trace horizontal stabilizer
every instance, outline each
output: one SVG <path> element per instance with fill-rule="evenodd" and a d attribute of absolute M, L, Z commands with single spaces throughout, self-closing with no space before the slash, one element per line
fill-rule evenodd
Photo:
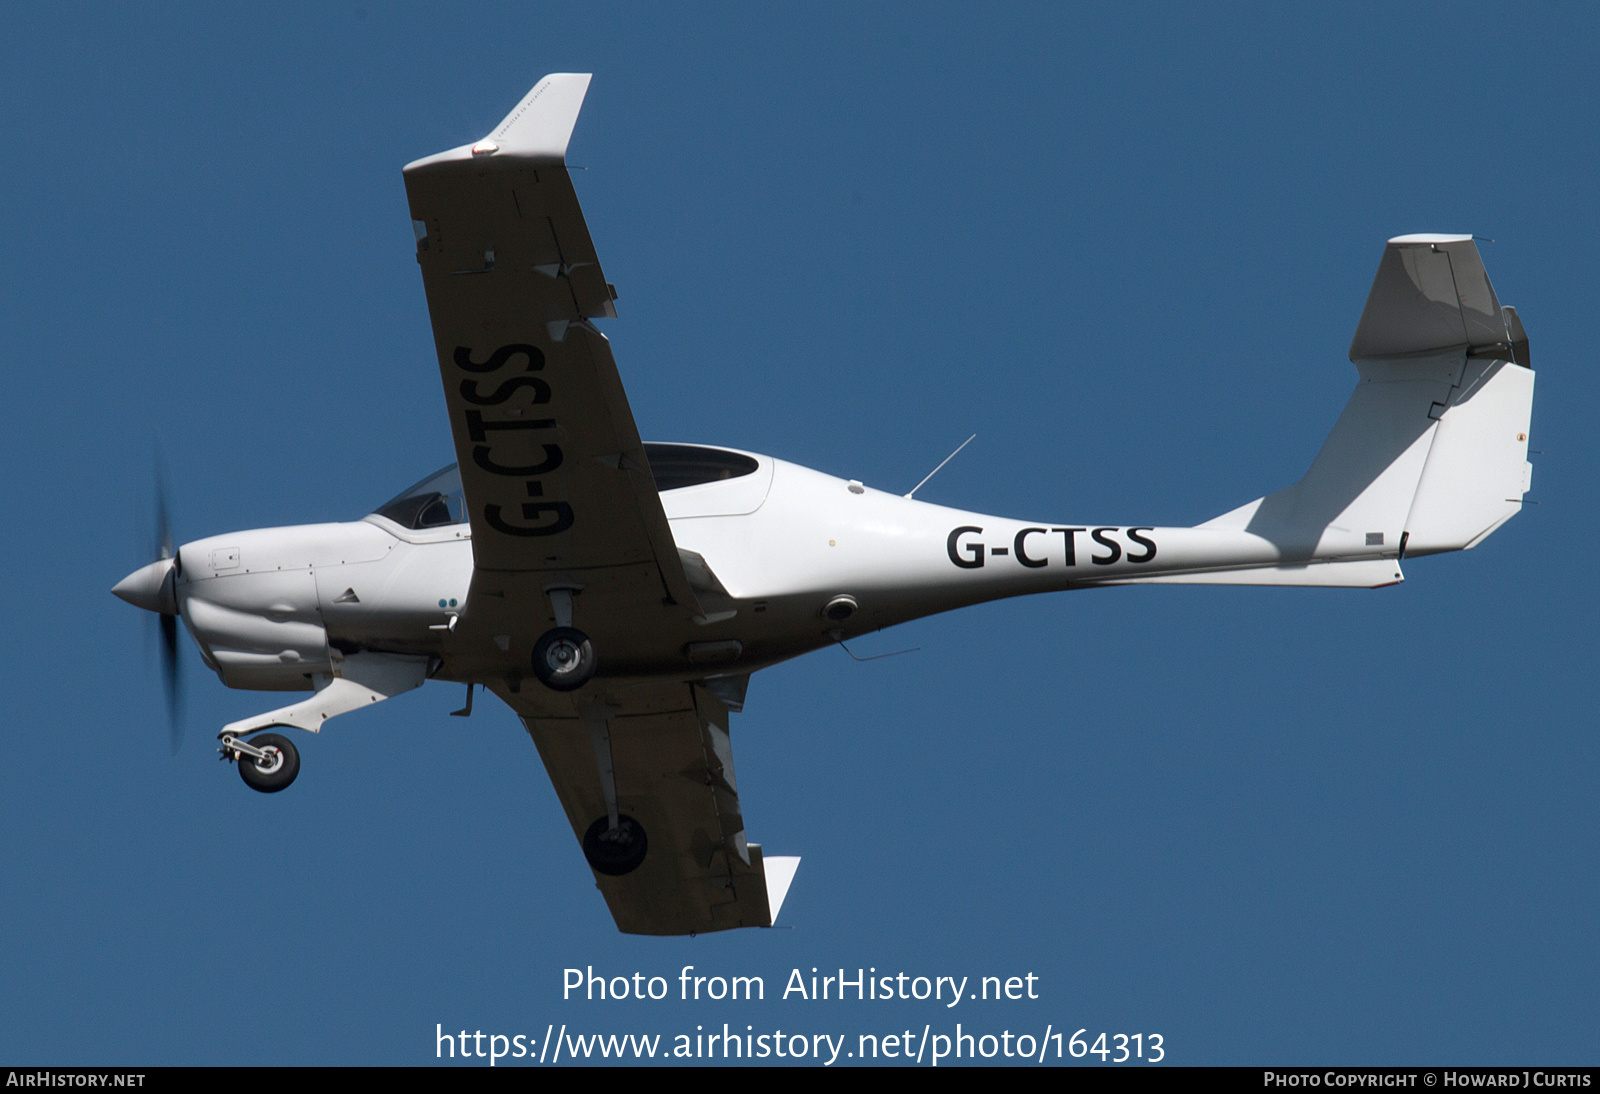
<path fill-rule="evenodd" d="M 1402 236 L 1389 240 L 1348 353 L 1352 361 L 1403 358 L 1437 353 L 1454 348 L 1506 346 L 1512 342 L 1504 316 L 1472 236 L 1426 234 Z"/>

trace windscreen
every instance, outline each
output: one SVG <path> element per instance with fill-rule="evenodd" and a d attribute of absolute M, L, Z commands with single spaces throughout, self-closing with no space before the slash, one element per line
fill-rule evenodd
<path fill-rule="evenodd" d="M 392 520 L 404 528 L 414 530 L 444 526 L 462 522 L 465 517 L 463 490 L 457 465 L 453 463 L 422 480 L 375 510 L 375 514 Z"/>

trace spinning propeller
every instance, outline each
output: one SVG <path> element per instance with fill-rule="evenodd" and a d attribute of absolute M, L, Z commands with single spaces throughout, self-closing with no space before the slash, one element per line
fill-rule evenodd
<path fill-rule="evenodd" d="M 180 687 L 181 662 L 179 656 L 178 616 L 176 612 L 175 579 L 179 567 L 173 542 L 164 489 L 158 479 L 157 502 L 157 560 L 172 562 L 163 586 L 172 602 L 173 612 L 159 614 L 162 666 L 169 719 L 169 734 L 172 754 L 176 754 L 182 742 L 182 695 Z"/>
<path fill-rule="evenodd" d="M 159 618 L 163 677 L 169 717 L 171 750 L 176 754 L 183 737 L 178 626 L 179 622 L 175 583 L 180 566 L 173 542 L 164 489 L 158 472 L 156 507 L 157 522 L 155 560 L 128 575 L 113 588 L 112 592 L 124 601 L 157 614 Z"/>

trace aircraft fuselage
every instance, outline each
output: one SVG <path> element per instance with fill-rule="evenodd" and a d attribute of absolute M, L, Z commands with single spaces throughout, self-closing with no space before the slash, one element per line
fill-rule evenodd
<path fill-rule="evenodd" d="M 182 546 L 175 591 L 180 612 L 209 665 L 229 687 L 305 691 L 343 654 L 366 650 L 428 659 L 431 678 L 471 682 L 503 681 L 507 665 L 555 623 L 550 611 L 509 610 L 508 605 L 543 604 L 550 587 L 576 587 L 572 620 L 594 640 L 602 678 L 702 679 L 708 675 L 745 673 L 866 632 L 987 600 L 1094 585 L 1139 582 L 1199 571 L 1289 563 L 1282 546 L 1244 530 L 1021 521 L 951 509 L 890 494 L 769 457 L 760 457 L 757 475 L 662 492 L 676 546 L 705 560 L 715 591 L 701 590 L 705 613 L 697 622 L 665 601 L 654 619 L 585 609 L 586 604 L 633 596 L 635 583 L 658 583 L 651 564 L 515 574 L 475 573 L 468 523 L 410 531 L 376 514 L 355 522 L 260 529 L 200 539 Z M 1344 552 L 1317 551 L 1318 560 L 1394 560 L 1399 546 L 1353 539 Z"/>

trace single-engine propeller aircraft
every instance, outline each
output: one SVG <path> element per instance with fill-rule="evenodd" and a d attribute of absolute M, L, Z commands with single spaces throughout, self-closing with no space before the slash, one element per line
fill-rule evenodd
<path fill-rule="evenodd" d="M 592 321 L 617 314 L 564 162 L 589 75 L 547 75 L 486 138 L 406 165 L 404 176 L 457 459 L 358 521 L 235 532 L 188 543 L 129 575 L 112 590 L 125 601 L 161 614 L 171 677 L 180 617 L 208 665 L 229 688 L 312 693 L 309 698 L 223 727 L 220 748 L 254 790 L 276 793 L 295 780 L 300 755 L 281 727 L 317 732 L 328 719 L 440 679 L 464 684 L 489 689 L 515 711 L 531 735 L 618 927 L 626 933 L 677 934 L 773 924 L 799 860 L 767 856 L 747 838 L 728 731 L 753 671 L 876 629 L 996 598 L 1101 585 L 1165 583 L 1378 587 L 1402 581 L 1402 559 L 1473 547 L 1519 510 L 1532 473 L 1526 458 L 1534 375 L 1517 312 L 1499 304 L 1470 235 L 1408 235 L 1389 240 L 1348 354 L 1360 376 L 1353 395 L 1308 471 L 1298 482 L 1190 528 L 1014 520 L 956 510 L 869 488 L 761 454 L 695 444 L 642 444 L 606 338 Z"/>

